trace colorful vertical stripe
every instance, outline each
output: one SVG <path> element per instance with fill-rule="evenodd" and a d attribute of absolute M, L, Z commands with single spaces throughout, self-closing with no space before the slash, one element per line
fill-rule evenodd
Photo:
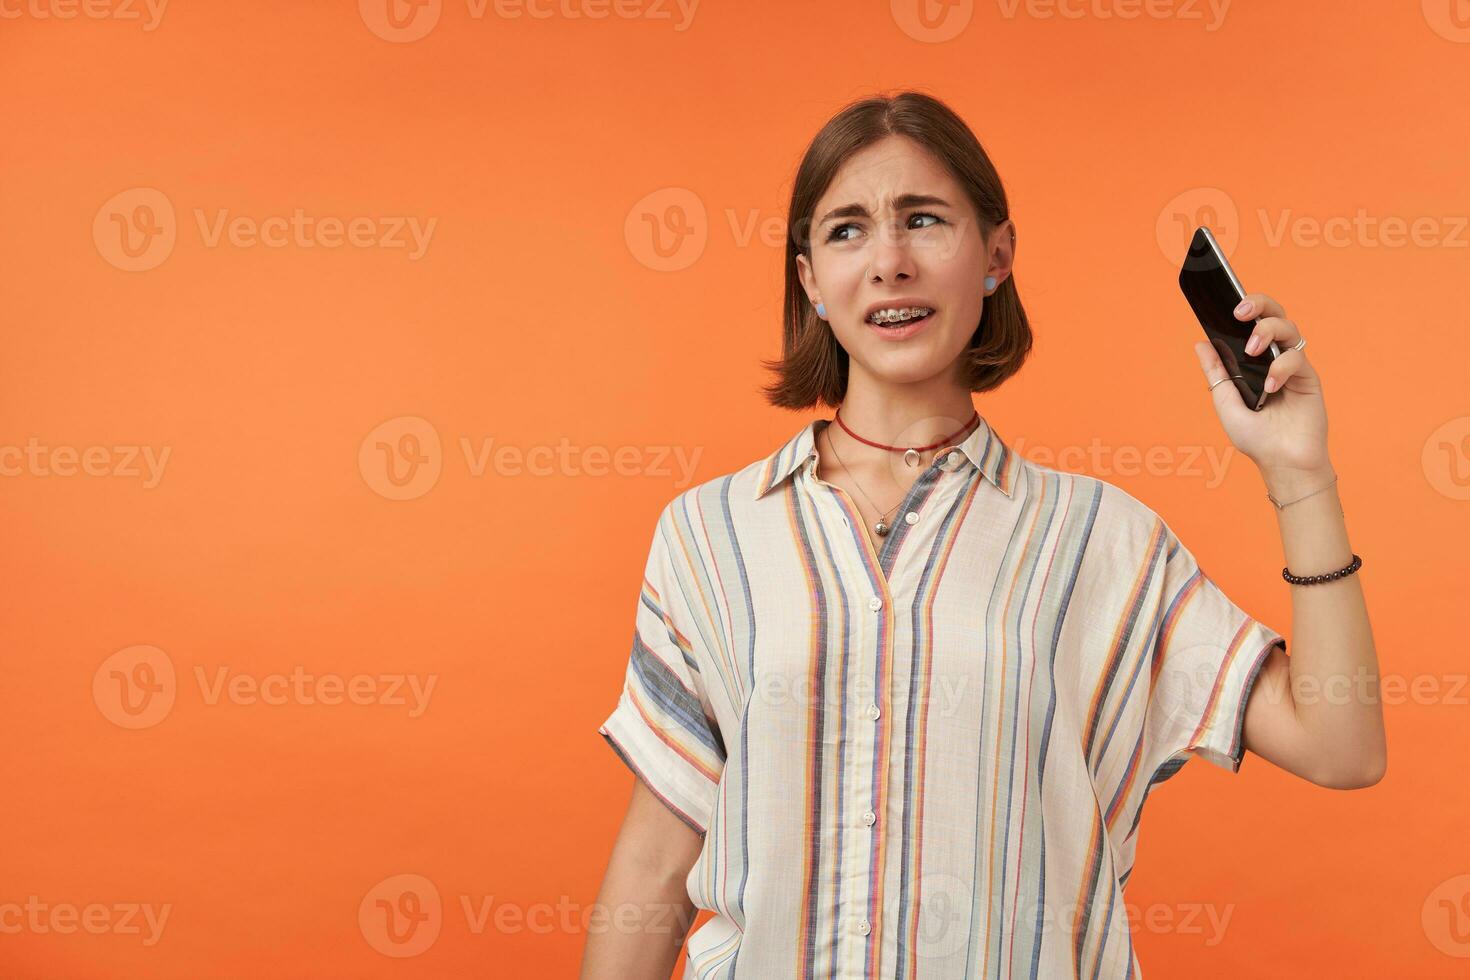
<path fill-rule="evenodd" d="M 809 978 L 1140 977 L 1122 901 L 1147 794 L 1196 754 L 1233 772 L 1241 763 L 1244 710 L 1256 673 L 1281 636 L 1231 603 L 1156 513 L 1108 482 L 1039 466 L 1014 454 L 985 419 L 969 436 L 916 473 L 886 537 L 868 536 L 847 493 L 817 476 L 816 436 L 828 420 L 810 422 L 766 458 L 680 493 L 659 516 L 647 562 L 622 694 L 600 731 L 625 764 L 704 841 L 687 883 L 693 903 L 716 914 L 689 938 L 686 978 Z"/>

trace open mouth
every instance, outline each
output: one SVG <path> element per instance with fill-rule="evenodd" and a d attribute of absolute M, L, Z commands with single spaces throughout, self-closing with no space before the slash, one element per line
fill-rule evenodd
<path fill-rule="evenodd" d="M 929 318 L 934 313 L 933 309 L 924 307 L 908 307 L 902 308 L 876 311 L 867 318 L 868 323 L 882 329 L 890 329 L 897 330 L 915 325 Z"/>

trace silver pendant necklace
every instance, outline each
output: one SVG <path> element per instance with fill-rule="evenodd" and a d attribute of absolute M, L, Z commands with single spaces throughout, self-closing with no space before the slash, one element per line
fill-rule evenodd
<path fill-rule="evenodd" d="M 836 448 L 835 443 L 831 438 L 829 433 L 825 433 L 830 447 L 839 464 L 852 480 L 854 484 L 862 495 L 873 508 L 880 511 L 880 516 L 873 529 L 879 537 L 886 537 L 892 528 L 887 519 L 889 514 L 902 503 L 902 499 L 886 511 L 882 511 L 861 486 L 852 472 L 845 464 Z M 917 452 L 911 449 L 908 452 L 918 456 Z M 909 462 L 907 452 L 904 461 Z M 918 465 L 914 461 L 908 465 Z"/>
<path fill-rule="evenodd" d="M 949 436 L 928 445 L 916 447 L 892 446 L 866 439 L 851 430 L 840 417 L 840 406 L 834 414 L 834 420 L 842 430 L 857 441 L 876 448 L 891 451 L 902 451 L 905 463 L 910 467 L 918 467 L 923 461 L 923 453 L 949 445 L 963 437 L 980 422 L 980 415 L 973 408 L 969 421 Z M 823 432 L 827 434 L 828 443 L 839 464 L 849 476 L 861 494 L 875 510 L 879 509 L 841 458 L 831 437 L 829 427 L 824 425 Z M 887 516 L 907 498 L 906 493 L 900 501 L 886 511 L 880 511 L 880 517 L 873 530 L 881 537 L 887 535 L 891 529 Z"/>

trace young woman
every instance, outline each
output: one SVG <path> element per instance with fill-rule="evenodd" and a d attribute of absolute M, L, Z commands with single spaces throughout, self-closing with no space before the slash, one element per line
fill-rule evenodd
<path fill-rule="evenodd" d="M 1236 772 L 1246 749 L 1322 787 L 1366 787 L 1380 779 L 1387 761 L 1373 640 L 1329 460 L 1322 388 L 1297 327 L 1273 298 L 1255 293 L 1236 312 L 1243 321 L 1259 316 L 1251 352 L 1279 343 L 1262 412 L 1248 410 L 1208 342 L 1195 344 L 1208 391 L 1229 440 L 1258 466 L 1280 528 L 1292 594 L 1294 645 L 1232 604 L 1155 512 L 1106 481 L 1039 466 L 1016 455 L 972 405 L 972 393 L 993 390 L 1020 368 L 1032 339 L 1012 273 L 1017 238 L 999 176 L 973 134 L 945 105 L 925 95 L 910 93 L 851 104 L 819 132 L 800 165 L 790 205 L 783 357 L 768 399 L 782 408 L 835 407 L 834 418 L 807 423 L 766 458 L 682 493 L 663 509 L 652 540 L 622 697 L 599 731 L 636 775 L 632 800 L 599 899 L 612 915 L 587 945 L 583 977 L 667 977 L 698 907 L 716 914 L 689 939 L 686 977 L 1137 978 L 1123 901 L 1146 795 L 1194 755 Z"/>

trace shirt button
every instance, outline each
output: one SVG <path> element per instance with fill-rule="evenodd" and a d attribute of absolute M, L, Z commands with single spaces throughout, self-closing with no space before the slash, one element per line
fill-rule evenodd
<path fill-rule="evenodd" d="M 869 705 L 867 709 L 867 714 L 870 718 L 875 720 L 879 718 L 881 714 L 879 706 L 875 703 Z"/>
<path fill-rule="evenodd" d="M 858 925 L 858 931 L 863 935 L 868 935 L 871 931 L 871 926 L 869 920 L 863 918 Z"/>
<path fill-rule="evenodd" d="M 912 525 L 916 524 L 919 519 L 919 515 L 915 512 L 910 511 L 906 514 L 904 519 L 907 524 Z"/>
<path fill-rule="evenodd" d="M 872 810 L 868 810 L 862 815 L 862 819 L 865 825 L 872 827 L 876 821 L 876 815 Z"/>
<path fill-rule="evenodd" d="M 881 597 L 875 595 L 870 598 L 869 603 L 869 608 L 874 611 L 881 609 L 883 603 Z"/>
<path fill-rule="evenodd" d="M 958 467 L 962 460 L 961 454 L 957 451 L 952 451 L 947 455 L 946 460 L 947 467 L 952 470 Z"/>

